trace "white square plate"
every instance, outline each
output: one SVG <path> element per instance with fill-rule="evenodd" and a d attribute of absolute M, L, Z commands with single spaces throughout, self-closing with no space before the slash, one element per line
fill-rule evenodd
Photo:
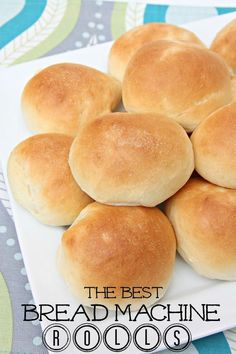
<path fill-rule="evenodd" d="M 51 304 L 69 303 L 74 311 L 78 305 L 59 275 L 56 266 L 56 252 L 59 244 L 63 229 L 44 226 L 38 222 L 27 212 L 16 203 L 9 190 L 18 236 L 25 264 L 36 304 L 44 303 Z M 6 181 L 8 184 L 6 169 L 9 153 L 15 145 L 30 135 L 26 127 L 20 111 L 20 96 L 26 82 L 39 70 L 53 63 L 66 62 L 74 62 L 84 64 L 106 72 L 107 57 L 111 42 L 100 45 L 86 48 L 36 60 L 6 69 L 0 70 L 0 107 L 1 111 L 0 128 L 0 149 L 3 169 Z M 161 303 L 165 304 L 169 303 L 173 306 L 186 303 L 198 306 L 203 303 L 220 304 L 219 314 L 220 322 L 202 322 L 200 319 L 185 323 L 191 331 L 193 339 L 198 338 L 236 326 L 236 283 L 209 280 L 198 275 L 178 257 L 172 283 L 164 299 Z M 236 17 L 235 13 L 226 15 L 197 22 L 183 26 L 195 32 L 208 46 L 210 44 L 217 31 L 232 19 Z M 65 323 L 72 332 L 80 322 L 85 322 L 84 317 L 74 323 Z M 101 330 L 108 326 L 113 320 L 112 315 L 103 323 L 97 323 Z M 63 353 L 73 354 L 79 351 L 71 344 Z M 171 323 L 163 322 L 156 323 L 161 332 Z M 105 353 L 109 351 L 102 344 L 95 353 Z M 132 344 L 126 352 L 132 353 L 139 352 Z M 128 324 L 131 331 L 136 328 L 139 322 Z M 42 328 L 48 325 L 47 321 L 43 321 Z M 159 350 L 164 349 L 164 345 L 160 345 Z"/>

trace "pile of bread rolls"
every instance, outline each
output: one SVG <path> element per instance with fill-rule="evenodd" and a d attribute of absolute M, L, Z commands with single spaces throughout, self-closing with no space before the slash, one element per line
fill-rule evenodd
<path fill-rule="evenodd" d="M 236 66 L 236 20 L 225 27 L 216 37 L 209 49 L 190 31 L 168 24 L 151 23 L 132 29 L 115 41 L 109 53 L 108 74 L 79 64 L 65 63 L 49 66 L 38 73 L 26 84 L 22 96 L 22 111 L 29 129 L 37 133 L 16 146 L 9 157 L 8 170 L 9 181 L 15 199 L 41 222 L 53 226 L 71 225 L 63 234 L 58 255 L 58 262 L 61 273 L 74 294 L 86 305 L 96 302 L 104 304 L 111 308 L 113 303 L 124 305 L 131 302 L 135 307 L 143 303 L 150 305 L 157 300 L 153 293 L 149 299 L 121 299 L 120 292 L 121 287 L 163 287 L 162 296 L 168 288 L 175 262 L 176 245 L 181 256 L 201 275 L 215 279 L 236 280 L 236 102 L 235 76 Z M 91 300 L 83 288 L 90 286 L 105 287 L 110 286 L 115 287 L 115 299 L 106 299 L 102 296 Z M 126 112 L 115 112 L 122 98 Z M 164 202 L 165 215 L 157 206 Z M 190 178 L 195 168 L 200 176 Z"/>

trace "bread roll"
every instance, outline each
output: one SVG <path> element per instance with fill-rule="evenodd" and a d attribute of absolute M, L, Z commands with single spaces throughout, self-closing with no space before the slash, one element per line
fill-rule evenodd
<path fill-rule="evenodd" d="M 193 153 L 191 143 L 185 131 L 175 122 L 164 116 L 152 114 L 111 113 L 103 116 L 85 126 L 75 139 L 70 150 L 69 162 L 73 176 L 82 189 L 95 200 L 102 203 L 114 205 L 140 205 L 152 207 L 162 202 L 172 195 L 186 183 L 194 169 Z"/>
<path fill-rule="evenodd" d="M 216 36 L 211 45 L 211 50 L 215 51 L 216 52 L 223 57 L 223 58 L 228 65 L 235 74 L 236 74 L 236 19 L 234 19 L 234 20 L 227 24 L 223 29 L 218 32 Z"/>
<path fill-rule="evenodd" d="M 211 113 L 220 107 L 228 103 L 232 100 L 232 92 L 230 75 L 226 65 L 220 57 L 209 50 L 190 43 L 167 41 L 158 41 L 151 44 L 146 45 L 139 50 L 130 61 L 127 68 L 123 84 L 123 100 L 126 110 L 130 112 L 148 112 L 164 114 L 175 120 L 185 128 L 189 132 L 193 131 L 197 125 Z"/>
<path fill-rule="evenodd" d="M 124 75 L 125 71 L 128 63 L 132 56 L 144 45 L 155 41 L 164 39 L 167 40 L 181 40 L 195 43 L 199 45 L 203 46 L 203 43 L 198 39 L 196 35 L 190 31 L 176 26 L 164 23 L 149 23 L 134 28 L 125 33 L 115 41 L 111 49 L 109 54 L 108 69 L 109 73 L 122 82 Z"/>
<path fill-rule="evenodd" d="M 149 299 L 141 298 L 137 299 L 127 298 L 122 299 L 121 287 L 163 287 L 159 294 L 161 299 L 168 286 L 172 273 L 175 260 L 176 246 L 175 236 L 170 223 L 164 214 L 157 208 L 131 207 L 118 207 L 108 206 L 96 203 L 92 203 L 83 210 L 74 223 L 63 235 L 58 255 L 58 264 L 61 273 L 74 294 L 86 305 L 97 303 L 105 305 L 114 310 L 113 303 L 124 305 L 131 304 L 133 310 L 144 303 L 148 306 L 157 301 L 155 288 L 151 290 L 152 295 Z M 106 299 L 100 294 L 96 300 L 95 296 L 88 298 L 88 291 L 83 288 L 95 286 L 101 291 L 105 287 L 115 287 L 114 292 L 115 299 Z"/>
<path fill-rule="evenodd" d="M 206 277 L 214 279 L 231 280 L 236 280 L 236 202 L 236 190 L 232 190 L 219 187 L 201 179 L 191 179 L 177 194 L 168 200 L 166 207 L 166 212 L 174 228 L 177 239 L 177 248 L 182 257 L 200 274 Z"/>
<path fill-rule="evenodd" d="M 36 218 L 43 223 L 54 226 L 67 225 L 71 225 L 81 210 L 88 204 L 92 202 L 91 198 L 86 195 L 79 187 L 76 183 L 71 173 L 68 162 L 68 157 L 71 144 L 73 139 L 69 136 L 51 133 L 32 136 L 16 146 L 10 155 L 8 163 L 8 177 L 12 192 L 17 202 L 30 212 Z"/>
<path fill-rule="evenodd" d="M 225 106 L 213 113 L 199 125 L 192 135 L 191 139 L 193 144 L 195 157 L 195 167 L 198 173 L 207 180 L 220 186 L 236 189 L 236 103 L 235 103 Z"/>
<path fill-rule="evenodd" d="M 22 96 L 22 110 L 29 129 L 35 132 L 43 133 L 54 132 L 67 134 L 73 136 L 77 134 L 79 128 L 92 117 L 112 111 L 119 104 L 121 97 L 121 88 L 118 81 L 99 71 L 89 67 L 77 64 L 67 63 L 63 63 L 50 66 L 41 71 L 32 78 L 25 86 Z"/>

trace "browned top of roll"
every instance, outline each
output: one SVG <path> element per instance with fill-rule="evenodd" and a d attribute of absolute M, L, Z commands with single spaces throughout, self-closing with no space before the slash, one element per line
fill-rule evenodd
<path fill-rule="evenodd" d="M 111 74 L 118 79 L 122 81 L 128 63 L 132 56 L 144 45 L 151 42 L 163 39 L 170 40 L 181 40 L 195 43 L 199 45 L 203 46 L 203 44 L 200 40 L 195 34 L 188 30 L 172 25 L 164 23 L 149 23 L 134 28 L 125 33 L 115 41 L 111 49 L 109 56 L 108 69 Z"/>
<path fill-rule="evenodd" d="M 232 92 L 230 75 L 226 65 L 218 55 L 209 50 L 193 44 L 181 42 L 165 41 L 159 41 L 143 46 L 134 56 L 129 63 L 125 76 L 123 84 L 123 100 L 126 110 L 132 112 L 153 112 L 165 114 L 180 123 L 187 131 L 191 131 L 205 118 L 213 111 L 221 106 L 230 102 L 232 98 Z"/>
<path fill-rule="evenodd" d="M 31 130 L 42 133 L 52 132 L 63 133 L 74 136 L 76 135 L 79 128 L 92 117 L 111 111 L 116 107 L 120 100 L 121 96 L 121 89 L 118 81 L 99 71 L 83 65 L 68 63 L 63 63 L 50 66 L 44 69 L 34 76 L 25 86 L 22 96 L 22 109 L 28 125 Z"/>
<path fill-rule="evenodd" d="M 102 116 L 84 127 L 75 139 L 70 150 L 69 162 L 74 177 L 84 191 L 97 201 L 114 205 L 135 205 L 154 206 L 163 201 L 173 194 L 186 183 L 192 172 L 194 164 L 192 146 L 187 134 L 182 127 L 172 120 L 163 115 L 124 113 L 117 112 Z"/>

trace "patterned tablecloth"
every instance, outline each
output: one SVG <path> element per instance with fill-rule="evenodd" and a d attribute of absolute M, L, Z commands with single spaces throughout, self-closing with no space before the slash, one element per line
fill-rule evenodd
<path fill-rule="evenodd" d="M 199 7 L 191 7 L 145 4 L 131 2 L 109 2 L 98 0 L 0 0 L 0 65 L 7 66 L 19 63 L 46 55 L 50 55 L 99 43 L 116 38 L 125 31 L 137 25 L 153 21 L 179 24 L 219 15 L 236 10 L 236 1 L 235 8 Z M 46 350 L 42 344 L 41 335 L 41 330 L 39 322 L 22 322 L 21 303 L 33 303 L 33 299 L 16 234 L 10 205 L 2 173 L 0 172 L 0 353 L 15 353 L 26 354 L 33 353 L 46 354 Z M 209 337 L 194 341 L 185 354 L 223 354 L 236 353 L 236 328 Z M 4 112 L 1 112 L 1 119 L 4 119 Z"/>

